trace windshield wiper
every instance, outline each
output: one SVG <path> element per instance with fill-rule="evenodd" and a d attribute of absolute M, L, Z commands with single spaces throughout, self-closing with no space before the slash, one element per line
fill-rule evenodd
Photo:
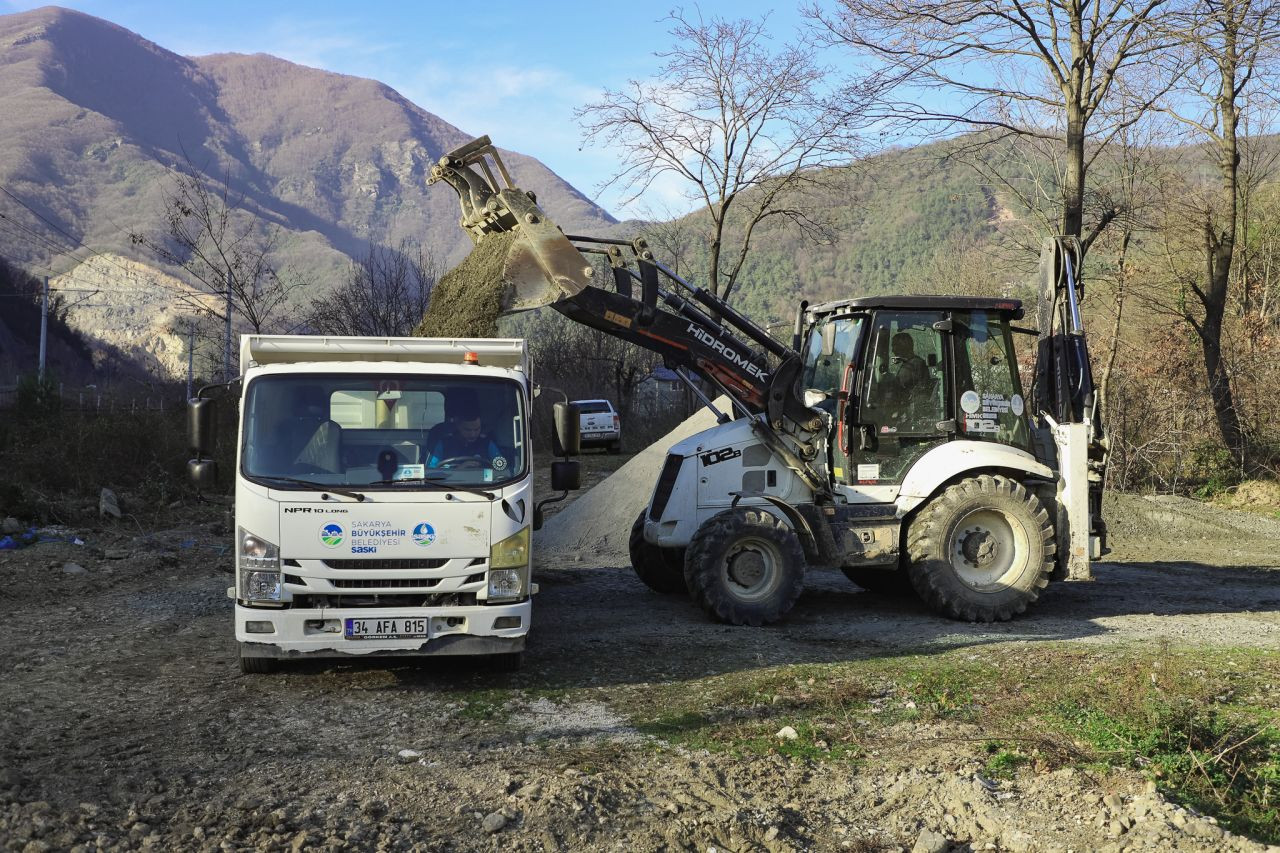
<path fill-rule="evenodd" d="M 331 485 L 296 478 L 279 476 L 267 476 L 260 479 L 300 486 L 313 491 L 325 491 L 350 497 L 360 502 L 367 500 L 366 496 L 358 492 L 335 487 Z"/>
<path fill-rule="evenodd" d="M 490 500 L 495 498 L 494 494 L 475 487 L 470 487 L 463 485 L 440 483 L 444 475 L 429 476 L 393 479 L 386 479 L 372 482 L 368 485 L 388 485 L 411 484 L 435 491 L 458 491 L 472 493 Z"/>

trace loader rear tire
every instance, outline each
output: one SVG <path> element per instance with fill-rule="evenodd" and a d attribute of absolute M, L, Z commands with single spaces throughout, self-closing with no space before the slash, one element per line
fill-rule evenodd
<path fill-rule="evenodd" d="M 915 595 L 915 591 L 907 572 L 901 569 L 886 570 L 877 568 L 857 567 L 843 567 L 841 570 L 848 579 L 860 588 L 869 592 L 890 596 L 898 596 Z"/>
<path fill-rule="evenodd" d="M 758 626 L 778 621 L 793 607 L 803 588 L 806 558 L 796 534 L 777 517 L 759 508 L 728 509 L 714 516 L 694 533 L 685 557 L 685 580 L 692 597 L 714 620 L 730 624 Z"/>
<path fill-rule="evenodd" d="M 974 622 L 1006 621 L 1029 608 L 1048 584 L 1056 549 L 1053 524 L 1040 500 L 1019 483 L 1001 475 L 979 475 L 954 484 L 932 499 L 912 521 L 908 531 L 909 577 L 920 598 L 935 612 L 952 618 Z"/>
<path fill-rule="evenodd" d="M 629 551 L 632 566 L 638 578 L 653 591 L 662 594 L 682 594 L 687 592 L 684 574 L 684 549 L 668 549 L 653 545 L 644 540 L 643 535 L 646 511 L 642 511 L 634 523 L 629 538 Z"/>

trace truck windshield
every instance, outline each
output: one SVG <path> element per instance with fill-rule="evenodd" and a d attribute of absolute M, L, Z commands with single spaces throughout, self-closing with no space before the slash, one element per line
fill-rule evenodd
<path fill-rule="evenodd" d="M 247 478 L 270 484 L 272 479 L 292 478 L 322 485 L 396 489 L 425 484 L 473 486 L 499 485 L 523 477 L 527 462 L 527 426 L 521 385 L 504 379 L 441 376 L 336 374 L 266 375 L 249 382 L 244 403 L 242 471 Z"/>

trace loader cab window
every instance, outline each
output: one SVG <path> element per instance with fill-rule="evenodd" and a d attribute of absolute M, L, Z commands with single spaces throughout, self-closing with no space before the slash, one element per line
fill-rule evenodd
<path fill-rule="evenodd" d="M 1030 449 L 1030 435 L 1025 401 L 1022 395 L 1011 331 L 1005 318 L 996 312 L 973 311 L 954 313 L 956 348 L 956 376 L 959 410 L 957 414 L 959 433 L 969 439 L 992 441 Z"/>
<path fill-rule="evenodd" d="M 946 419 L 945 392 L 942 337 L 932 325 L 943 318 L 940 312 L 916 312 L 904 313 L 882 312 L 877 314 L 872 330 L 862 393 L 862 420 L 874 422 L 879 435 L 911 434 L 932 436 L 938 432 L 937 424 Z"/>
<path fill-rule="evenodd" d="M 821 391 L 828 395 L 826 408 L 830 410 L 838 392 L 842 390 L 848 390 L 852 367 L 856 361 L 855 349 L 864 317 L 847 315 L 842 317 L 830 317 L 816 323 L 811 327 L 804 354 L 803 388 Z"/>
<path fill-rule="evenodd" d="M 848 465 L 843 467 L 845 483 L 864 485 L 897 485 L 921 455 L 949 438 L 942 425 L 947 419 L 947 375 L 943 335 L 933 325 L 945 318 L 941 311 L 878 311 L 870 324 L 856 396 L 856 404 L 843 424 L 843 446 L 847 449 Z"/>

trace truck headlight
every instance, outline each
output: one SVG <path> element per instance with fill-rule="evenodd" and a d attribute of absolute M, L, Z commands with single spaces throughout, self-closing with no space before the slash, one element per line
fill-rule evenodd
<path fill-rule="evenodd" d="M 492 545 L 489 564 L 491 569 L 498 569 L 513 568 L 527 565 L 529 560 L 530 527 L 526 526 L 514 535 Z"/>
<path fill-rule="evenodd" d="M 530 537 L 530 527 L 524 527 L 514 535 L 491 546 L 487 596 L 489 603 L 509 602 L 522 599 L 527 595 L 529 571 Z"/>
<path fill-rule="evenodd" d="M 282 584 L 278 546 L 242 528 L 237 528 L 237 562 L 239 570 L 241 595 L 247 600 L 277 602 L 281 600 Z"/>

